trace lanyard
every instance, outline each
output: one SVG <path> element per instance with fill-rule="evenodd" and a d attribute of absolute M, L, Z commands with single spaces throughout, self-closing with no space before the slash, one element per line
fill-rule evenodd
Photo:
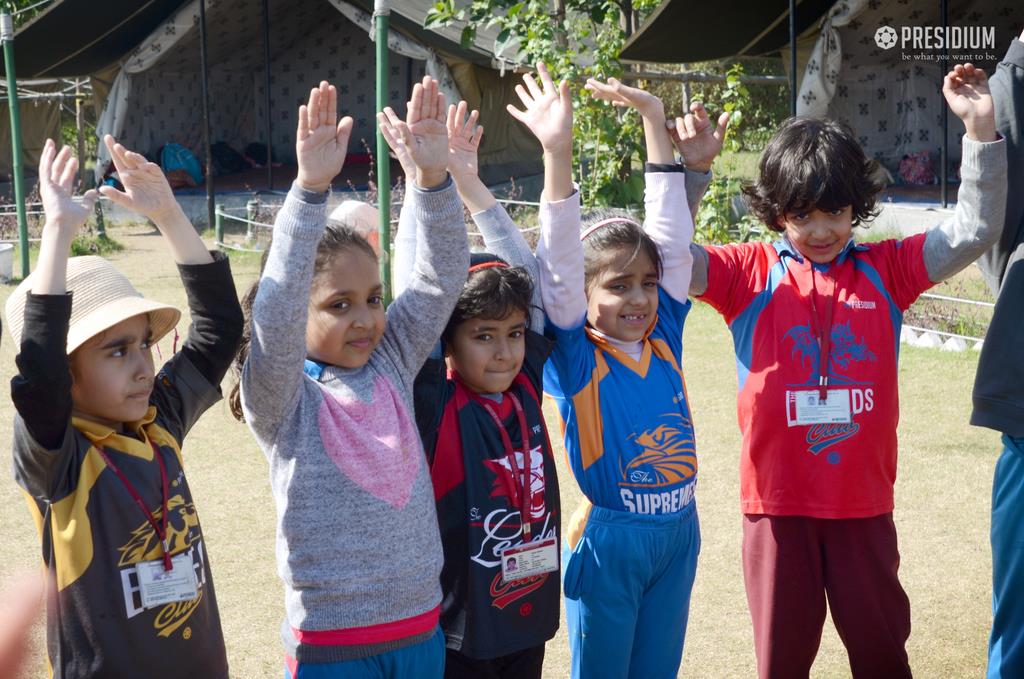
<path fill-rule="evenodd" d="M 810 298 L 812 317 L 812 325 L 819 345 L 819 403 L 826 403 L 828 390 L 830 358 L 832 338 L 833 316 L 835 299 L 838 288 L 838 281 L 834 281 L 832 294 L 828 299 L 824 314 L 823 322 L 817 309 L 816 299 L 817 294 L 815 270 L 812 263 L 811 269 L 812 277 L 812 286 Z M 823 282 L 826 277 L 822 276 Z"/>
<path fill-rule="evenodd" d="M 171 571 L 172 567 L 167 540 L 168 505 L 168 484 L 166 468 L 159 449 L 151 440 L 150 442 L 161 473 L 162 489 L 162 526 L 157 524 L 138 492 L 121 471 L 113 462 L 105 450 L 101 447 L 97 447 L 98 452 L 106 464 L 116 475 L 141 511 L 159 539 L 163 548 L 163 563 L 165 571 Z"/>
<path fill-rule="evenodd" d="M 521 521 L 524 537 L 528 541 L 531 532 L 530 455 L 529 432 L 524 411 L 519 399 L 510 391 L 504 394 L 510 398 L 517 414 L 522 442 L 522 450 L 524 469 L 521 470 L 507 430 L 491 404 L 482 399 L 480 401 L 495 423 L 500 434 L 512 474 L 512 502 L 520 504 Z M 522 487 L 518 485 L 522 478 Z"/>

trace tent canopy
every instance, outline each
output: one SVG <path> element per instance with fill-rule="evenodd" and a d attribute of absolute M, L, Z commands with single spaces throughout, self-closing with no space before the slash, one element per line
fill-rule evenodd
<path fill-rule="evenodd" d="M 789 43 L 788 0 L 720 0 L 708 3 L 700 3 L 689 0 L 665 0 L 630 38 L 622 49 L 621 58 L 627 62 L 682 63 L 705 61 L 736 56 L 758 56 L 778 51 Z M 814 25 L 832 5 L 834 0 L 798 0 L 796 13 L 798 35 Z"/>
<path fill-rule="evenodd" d="M 105 0 L 101 11 L 97 11 L 96 0 L 55 0 L 45 11 L 17 30 L 15 38 L 15 63 L 18 79 L 87 76 L 121 59 L 141 43 L 177 10 L 187 4 L 188 0 Z M 492 50 L 498 31 L 496 27 L 478 29 L 475 43 L 464 49 L 459 42 L 463 24 L 428 30 L 422 28 L 426 15 L 434 3 L 430 0 L 400 0 L 392 3 L 391 25 L 426 45 L 479 65 L 492 65 Z M 284 4 L 271 2 L 277 9 L 271 16 L 271 34 L 279 26 L 289 24 Z M 301 11 L 322 4 L 317 0 L 294 0 L 287 8 Z M 252 0 L 245 3 L 245 13 L 260 18 L 260 2 Z M 351 4 L 369 13 L 373 12 L 373 0 L 349 0 Z M 207 0 L 207 12 L 218 12 L 226 4 L 224 0 Z M 250 41 L 260 42 L 259 23 L 256 32 L 246 37 Z"/>

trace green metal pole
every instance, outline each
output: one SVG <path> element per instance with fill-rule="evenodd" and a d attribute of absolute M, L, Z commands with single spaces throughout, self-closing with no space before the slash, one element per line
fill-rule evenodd
<path fill-rule="evenodd" d="M 390 303 L 392 296 L 391 271 L 390 204 L 390 161 L 388 145 L 378 128 L 376 136 L 376 161 L 378 173 L 379 240 L 382 255 L 380 263 L 385 303 Z M 390 6 L 388 0 L 375 0 L 374 6 L 376 60 L 376 111 L 381 111 L 389 105 L 387 84 L 388 74 L 388 41 Z"/>
<path fill-rule="evenodd" d="M 0 13 L 0 39 L 3 45 L 11 123 L 11 134 L 13 161 L 12 166 L 21 259 L 21 271 L 23 279 L 29 275 L 29 248 L 23 178 L 20 115 L 14 61 L 14 35 L 12 15 L 5 10 Z"/>
<path fill-rule="evenodd" d="M 215 241 L 218 245 L 224 242 L 223 239 L 223 215 L 222 217 L 223 207 L 220 203 L 215 206 Z"/>

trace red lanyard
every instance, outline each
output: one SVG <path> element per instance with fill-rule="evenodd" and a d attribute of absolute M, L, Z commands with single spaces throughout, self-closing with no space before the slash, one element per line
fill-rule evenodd
<path fill-rule="evenodd" d="M 162 489 L 162 526 L 157 524 L 138 492 L 114 463 L 102 447 L 97 447 L 98 452 L 106 464 L 116 475 L 141 511 L 159 539 L 163 548 L 163 563 L 165 571 L 171 571 L 172 567 L 167 540 L 168 504 L 169 500 L 168 483 L 166 468 L 158 446 L 151 441 L 150 442 L 161 473 Z"/>
<path fill-rule="evenodd" d="M 500 434 L 506 453 L 513 479 L 512 485 L 512 502 L 520 504 L 521 518 L 521 523 L 525 540 L 529 539 L 531 531 L 531 496 L 530 489 L 531 481 L 529 432 L 524 411 L 519 399 L 509 391 L 504 394 L 511 399 L 518 418 L 522 442 L 522 450 L 524 469 L 521 470 L 507 430 L 491 404 L 481 399 L 482 404 L 494 421 Z M 520 478 L 522 482 L 521 488 L 519 484 Z"/>
<path fill-rule="evenodd" d="M 817 296 L 815 269 L 811 264 L 812 284 L 810 299 L 812 315 L 812 323 L 819 347 L 819 402 L 823 403 L 827 402 L 827 396 L 829 377 L 830 357 L 832 338 L 833 316 L 835 299 L 838 288 L 838 282 L 834 280 L 832 295 L 828 297 L 824 321 L 820 318 L 815 300 Z"/>

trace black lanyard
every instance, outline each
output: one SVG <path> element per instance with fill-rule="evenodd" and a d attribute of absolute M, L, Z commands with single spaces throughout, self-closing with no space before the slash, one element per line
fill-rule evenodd
<path fill-rule="evenodd" d="M 826 403 L 828 387 L 834 308 L 836 295 L 838 290 L 838 281 L 833 278 L 833 287 L 832 294 L 828 296 L 823 320 L 819 314 L 816 302 L 817 294 L 815 269 L 812 263 L 811 268 L 812 284 L 810 294 L 812 328 L 816 336 L 819 348 L 819 403 Z M 826 280 L 823 274 L 821 279 Z"/>

